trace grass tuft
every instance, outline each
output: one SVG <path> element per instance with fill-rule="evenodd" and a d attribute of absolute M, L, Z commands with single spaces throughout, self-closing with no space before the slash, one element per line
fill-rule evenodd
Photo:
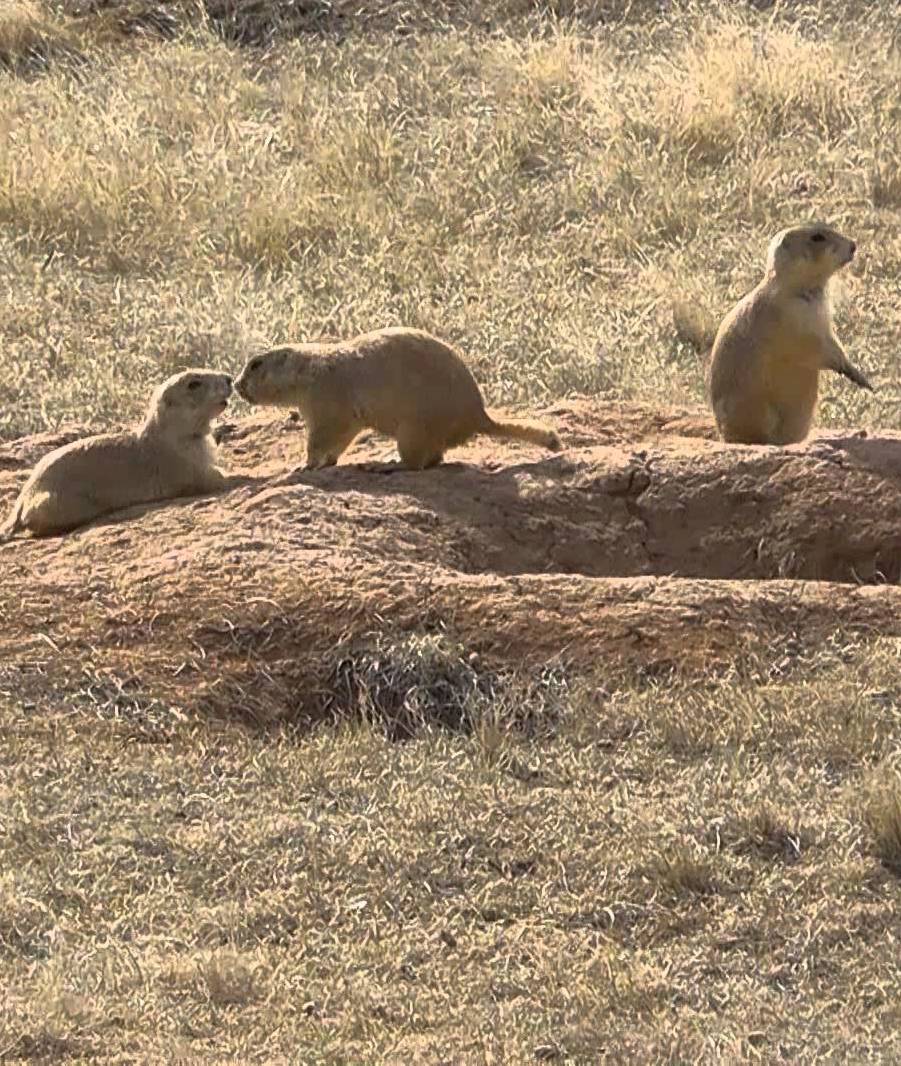
<path fill-rule="evenodd" d="M 870 802 L 867 813 L 867 818 L 875 852 L 883 866 L 896 875 L 901 875 L 901 791 L 895 786 L 883 788 L 874 795 Z"/>
<path fill-rule="evenodd" d="M 235 953 L 217 952 L 210 955 L 200 963 L 199 972 L 206 993 L 212 1003 L 218 1006 L 245 1005 L 257 998 L 260 993 L 258 976 L 247 962 Z"/>
<path fill-rule="evenodd" d="M 55 60 L 67 60 L 70 64 L 83 58 L 76 46 L 74 36 L 61 20 L 52 16 L 38 0 L 5 0 L 0 9 L 0 78 L 5 70 L 8 74 L 24 77 L 45 73 Z"/>
<path fill-rule="evenodd" d="M 667 895 L 675 897 L 686 896 L 705 896 L 715 894 L 720 888 L 715 868 L 709 860 L 695 855 L 686 847 L 676 846 L 667 852 L 656 857 L 647 868 L 647 875 L 653 885 L 663 890 Z"/>
<path fill-rule="evenodd" d="M 560 673 L 551 670 L 529 682 L 487 669 L 477 657 L 441 634 L 397 635 L 378 633 L 337 650 L 322 686 L 322 710 L 330 718 L 358 720 L 379 726 L 391 740 L 408 739 L 435 725 L 452 731 L 477 732 L 486 754 L 498 747 L 509 730 L 532 735 L 545 731 L 560 717 L 567 702 L 567 682 Z"/>
<path fill-rule="evenodd" d="M 738 853 L 749 853 L 765 860 L 780 860 L 787 863 L 799 862 L 808 843 L 800 828 L 782 813 L 776 810 L 767 802 L 762 802 L 735 826 L 736 837 L 733 846 Z"/>

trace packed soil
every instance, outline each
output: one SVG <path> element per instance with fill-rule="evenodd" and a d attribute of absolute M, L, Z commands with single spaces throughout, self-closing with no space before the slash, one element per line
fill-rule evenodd
<path fill-rule="evenodd" d="M 303 423 L 283 413 L 267 412 L 220 425 L 222 464 L 235 478 L 222 495 L 131 510 L 64 537 L 37 540 L 24 537 L 0 547 L 0 683 L 36 703 L 90 689 L 197 713 L 268 721 L 313 714 L 336 649 L 378 632 L 442 631 L 494 666 L 571 665 L 581 670 L 701 673 L 734 667 L 751 655 L 778 660 L 804 654 L 837 630 L 884 635 L 901 633 L 901 433 L 846 437 L 826 432 L 794 447 L 742 447 L 720 444 L 703 412 L 582 400 L 556 404 L 538 414 L 558 428 L 566 445 L 560 454 L 479 438 L 433 471 L 406 472 L 393 461 L 391 441 L 365 433 L 332 470 L 305 472 Z M 80 434 L 75 430 L 26 438 L 0 446 L 0 494 L 7 507 L 34 462 L 49 450 Z"/>

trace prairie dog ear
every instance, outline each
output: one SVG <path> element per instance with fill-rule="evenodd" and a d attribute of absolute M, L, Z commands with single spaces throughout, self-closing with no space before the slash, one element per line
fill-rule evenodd
<path fill-rule="evenodd" d="M 776 266 L 777 262 L 786 246 L 786 242 L 789 234 L 787 230 L 782 230 L 774 235 L 771 239 L 768 245 L 766 258 L 768 267 L 772 269 Z"/>
<path fill-rule="evenodd" d="M 283 347 L 268 350 L 264 355 L 267 366 L 271 368 L 280 368 L 284 366 L 291 352 L 289 348 Z"/>

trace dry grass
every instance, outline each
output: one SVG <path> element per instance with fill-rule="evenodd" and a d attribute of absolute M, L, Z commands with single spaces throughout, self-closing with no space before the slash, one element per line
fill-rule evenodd
<path fill-rule="evenodd" d="M 601 36 L 579 21 L 509 20 L 491 36 L 458 29 L 407 36 L 379 32 L 301 38 L 264 51 L 228 48 L 199 16 L 169 45 L 133 35 L 114 49 L 101 35 L 91 51 L 85 20 L 73 20 L 90 61 L 74 69 L 59 62 L 37 81 L 1 75 L 5 106 L 0 121 L 0 281 L 9 294 L 0 315 L 0 430 L 6 437 L 73 419 L 101 426 L 136 415 L 150 386 L 172 369 L 199 363 L 237 367 L 253 345 L 279 338 L 346 334 L 381 324 L 407 322 L 440 332 L 462 345 L 494 403 L 552 398 L 575 390 L 614 396 L 702 401 L 704 349 L 720 314 L 757 279 L 769 234 L 790 221 L 822 216 L 858 238 L 863 252 L 845 284 L 838 326 L 850 352 L 881 386 L 869 397 L 830 377 L 821 418 L 831 425 L 899 426 L 896 355 L 900 321 L 893 279 L 901 265 L 899 169 L 901 132 L 895 89 L 901 68 L 889 31 L 817 23 L 805 8 L 761 15 L 742 5 L 621 20 Z"/>
<path fill-rule="evenodd" d="M 509 679 L 503 695 L 481 708 L 463 731 L 426 715 L 401 744 L 357 716 L 304 733 L 258 734 L 174 721 L 165 736 L 84 705 L 28 708 L 4 697 L 0 722 L 0 968 L 0 1057 L 32 1060 L 457 1063 L 595 1062 L 895 1061 L 901 1052 L 897 1029 L 899 920 L 897 762 L 901 700 L 898 641 L 835 645 L 779 677 L 765 666 L 707 685 L 635 681 L 601 688 L 587 678 L 564 688 L 540 735 L 517 727 L 535 701 Z M 445 696 L 434 678 L 468 658 L 451 647 L 382 639 L 380 655 L 393 690 Z M 666 725 L 680 716 L 703 724 L 694 740 L 673 738 Z M 397 683 L 397 663 L 420 664 L 417 682 Z M 373 668 L 372 648 L 355 659 L 361 674 Z"/>
<path fill-rule="evenodd" d="M 491 676 L 465 650 L 431 638 L 378 635 L 340 650 L 326 679 L 329 720 L 308 732 L 271 734 L 185 721 L 151 698 L 104 689 L 106 672 L 86 648 L 81 693 L 52 708 L 0 691 L 0 1061 L 405 1063 L 898 1062 L 901 815 L 897 777 L 901 698 L 898 641 L 836 642 L 811 659 L 781 656 L 717 681 Z M 584 390 L 619 398 L 702 401 L 703 354 L 719 315 L 756 280 L 770 232 L 797 219 L 820 217 L 844 228 L 862 244 L 837 319 L 851 357 L 882 386 L 872 397 L 828 380 L 821 419 L 829 425 L 901 427 L 897 364 L 901 319 L 896 280 L 901 266 L 901 59 L 889 25 L 866 28 L 830 5 L 656 5 L 589 2 L 384 4 L 360 27 L 345 3 L 308 5 L 291 41 L 277 36 L 288 8 L 251 4 L 265 52 L 226 43 L 245 34 L 212 3 L 158 4 L 174 21 L 133 26 L 119 5 L 92 18 L 68 18 L 69 5 L 16 1 L 0 7 L 0 434 L 5 438 L 74 420 L 100 427 L 137 416 L 153 383 L 186 364 L 237 367 L 255 344 L 404 322 L 434 330 L 461 344 L 493 403 L 532 401 Z"/>
<path fill-rule="evenodd" d="M 0 10 L 0 72 L 25 77 L 45 73 L 52 64 L 66 64 L 70 66 L 81 61 L 82 57 L 76 46 L 77 34 L 48 11 L 36 0 L 6 0 Z"/>

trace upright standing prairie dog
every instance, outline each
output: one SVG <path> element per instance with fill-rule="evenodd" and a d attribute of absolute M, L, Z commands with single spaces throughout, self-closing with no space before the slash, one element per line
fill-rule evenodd
<path fill-rule="evenodd" d="M 871 389 L 869 381 L 850 362 L 832 330 L 828 284 L 833 274 L 853 259 L 856 243 L 824 225 L 810 225 L 782 230 L 769 243 L 765 279 L 730 311 L 720 326 L 713 347 L 708 391 L 719 431 L 724 440 L 750 444 L 788 444 L 803 440 L 809 432 L 817 401 L 819 372 L 827 368 L 842 374 L 861 387 Z"/>
<path fill-rule="evenodd" d="M 237 392 L 251 403 L 299 408 L 307 429 L 307 467 L 313 470 L 334 464 L 360 431 L 368 427 L 395 439 L 402 463 L 413 469 L 423 469 L 440 463 L 446 450 L 462 444 L 477 434 L 531 442 L 557 452 L 561 444 L 555 431 L 533 423 L 496 421 L 487 413 L 479 387 L 457 351 L 424 331 L 398 327 L 373 331 L 341 343 L 280 346 L 249 360 L 235 384 Z"/>
<path fill-rule="evenodd" d="M 0 529 L 0 540 L 7 540 L 24 528 L 38 536 L 64 532 L 82 525 L 103 514 L 141 503 L 210 492 L 224 485 L 225 477 L 215 465 L 215 445 L 210 434 L 210 421 L 226 408 L 231 389 L 230 376 L 204 369 L 183 371 L 169 378 L 154 391 L 144 421 L 136 431 L 87 437 L 56 449 L 39 461 L 23 488 L 6 523 Z"/>

